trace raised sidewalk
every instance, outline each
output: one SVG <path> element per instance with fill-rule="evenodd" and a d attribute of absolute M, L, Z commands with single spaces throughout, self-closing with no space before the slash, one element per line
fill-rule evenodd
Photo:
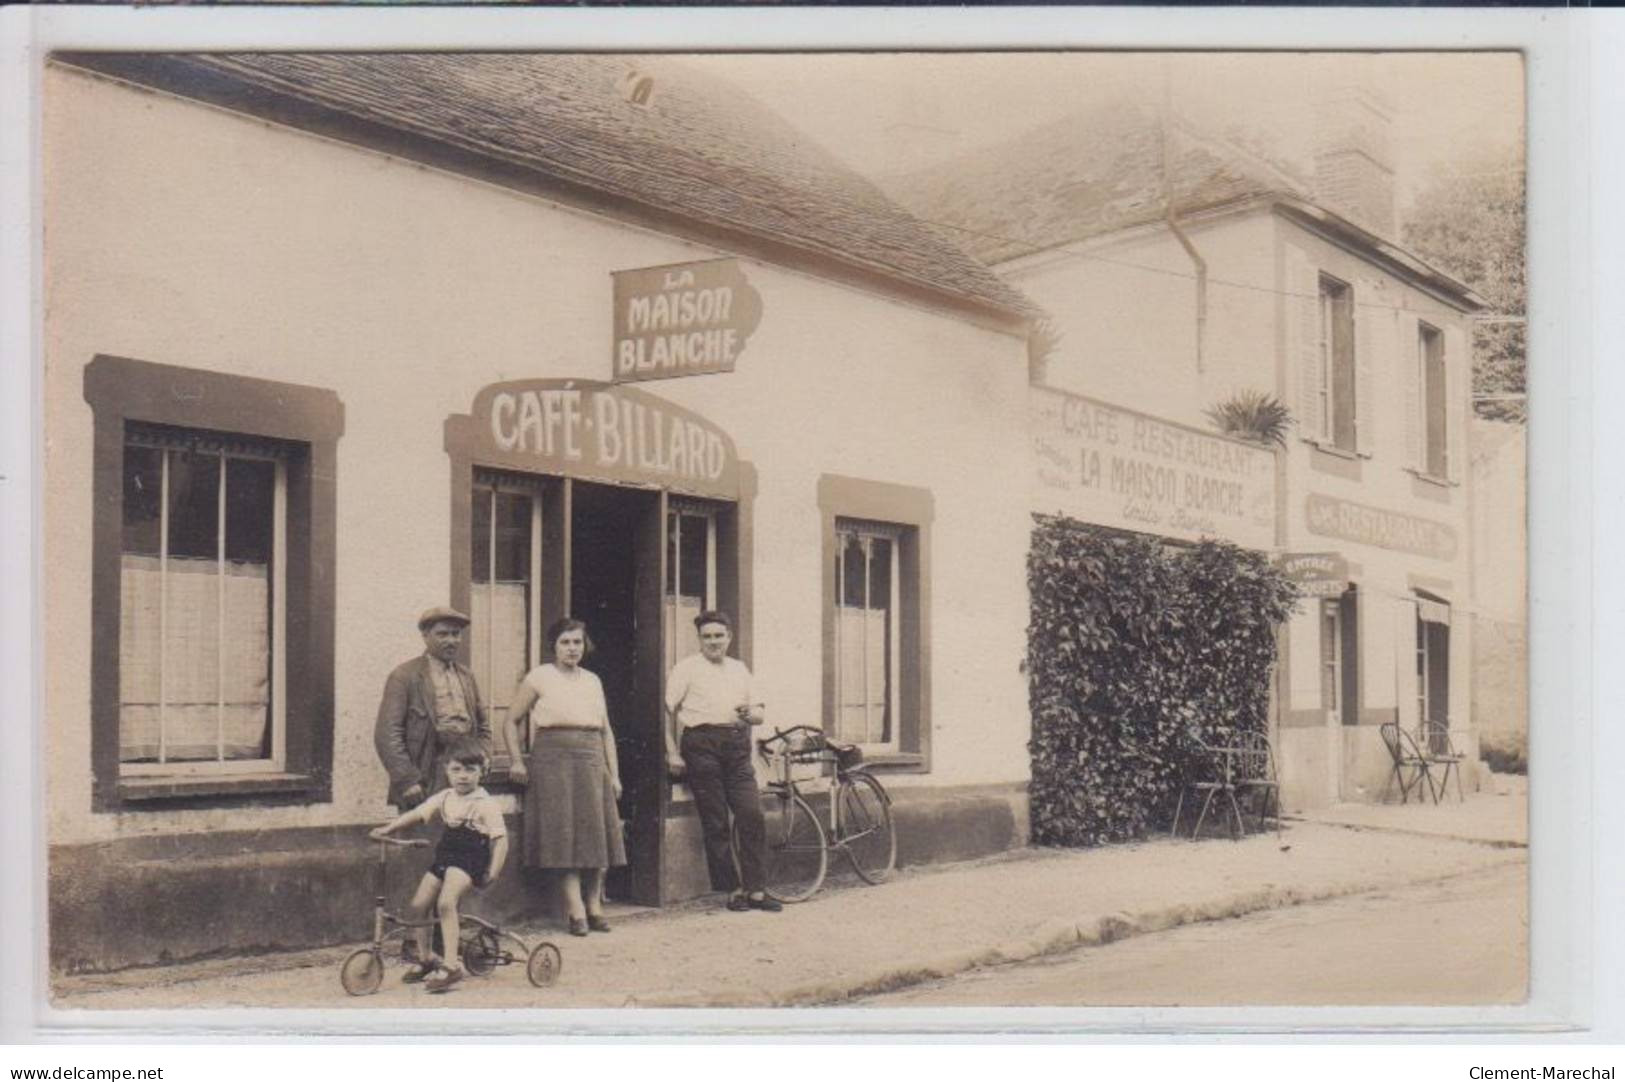
<path fill-rule="evenodd" d="M 519 966 L 506 966 L 439 997 L 400 983 L 401 969 L 391 966 L 377 995 L 352 999 L 340 988 L 336 968 L 350 948 L 231 958 L 97 976 L 57 978 L 53 1004 L 66 1011 L 197 1007 L 408 1008 L 750 1007 L 827 1005 L 959 972 L 1200 921 L 1433 880 L 1526 861 L 1526 805 L 1520 779 L 1496 779 L 1498 784 L 1458 805 L 1341 806 L 1287 823 L 1283 833 L 1196 842 L 1164 839 L 1081 851 L 1029 849 L 981 861 L 907 869 L 879 888 L 839 879 L 811 900 L 778 914 L 725 912 L 716 901 L 618 914 L 612 933 L 574 939 L 555 928 L 517 927 L 525 939 L 549 938 L 564 952 L 563 976 L 551 989 L 533 989 Z"/>

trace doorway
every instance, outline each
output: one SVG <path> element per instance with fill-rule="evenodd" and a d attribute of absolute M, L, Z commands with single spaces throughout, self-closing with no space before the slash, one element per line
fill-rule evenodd
<path fill-rule="evenodd" d="M 662 788 L 665 776 L 661 692 L 661 494 L 656 491 L 581 482 L 571 484 L 569 597 L 572 615 L 585 621 L 596 649 L 586 664 L 601 680 L 615 734 L 623 788 L 620 810 L 626 835 L 628 866 L 611 871 L 605 890 L 612 899 L 646 905 L 659 905 L 659 884 Z"/>

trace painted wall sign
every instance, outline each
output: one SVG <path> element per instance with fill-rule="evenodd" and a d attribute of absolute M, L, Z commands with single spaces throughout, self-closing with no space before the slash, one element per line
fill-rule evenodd
<path fill-rule="evenodd" d="M 1267 549 L 1274 545 L 1275 465 L 1272 451 L 1053 389 L 1034 386 L 1029 390 L 1029 423 L 1033 444 L 1033 510 L 1043 513 L 1062 513 L 1082 521 L 1188 540 L 1223 538 L 1248 547 Z"/>
<path fill-rule="evenodd" d="M 531 380 L 491 385 L 477 393 L 472 413 L 476 459 L 484 464 L 611 482 L 663 487 L 692 494 L 738 498 L 739 460 L 732 440 L 716 425 L 693 412 L 637 389 L 584 380 Z"/>
<path fill-rule="evenodd" d="M 1308 597 L 1334 597 L 1340 595 L 1348 588 L 1349 570 L 1346 558 L 1335 552 L 1289 553 L 1279 557 L 1279 565 L 1283 573 L 1292 581 L 1298 584 L 1301 593 Z"/>
<path fill-rule="evenodd" d="M 735 258 L 712 260 L 614 272 L 614 332 L 612 380 L 617 383 L 732 371 L 751 333 L 758 327 L 762 312 L 761 295 L 747 282 Z"/>
<path fill-rule="evenodd" d="M 1368 506 L 1323 495 L 1312 494 L 1307 497 L 1306 512 L 1308 529 L 1312 533 L 1382 548 L 1411 553 L 1441 560 L 1452 560 L 1457 552 L 1457 536 L 1452 526 L 1415 516 Z"/>

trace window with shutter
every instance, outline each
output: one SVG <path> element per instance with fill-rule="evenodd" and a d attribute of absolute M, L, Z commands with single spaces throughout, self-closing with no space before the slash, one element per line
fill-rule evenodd
<path fill-rule="evenodd" d="M 1348 284 L 1323 274 L 1320 278 L 1320 324 L 1321 328 L 1320 415 L 1322 438 L 1338 449 L 1352 452 L 1356 450 L 1356 384 L 1353 291 Z"/>
<path fill-rule="evenodd" d="M 1421 461 L 1417 464 L 1428 476 L 1444 479 L 1449 472 L 1448 427 L 1448 409 L 1443 336 L 1439 330 L 1425 323 L 1418 323 L 1418 380 L 1421 391 L 1420 428 L 1425 437 L 1420 441 Z"/>

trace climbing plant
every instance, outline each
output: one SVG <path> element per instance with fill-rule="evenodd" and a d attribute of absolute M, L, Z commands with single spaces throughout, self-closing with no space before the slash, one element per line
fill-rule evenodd
<path fill-rule="evenodd" d="M 1276 630 L 1295 605 L 1297 589 L 1260 553 L 1213 540 L 1181 548 L 1146 536 L 1109 532 L 1064 517 L 1036 516 L 1028 568 L 1031 609 L 1026 665 L 1032 718 L 1030 807 L 1033 842 L 1040 845 L 1083 846 L 1137 838 L 1168 822 L 1194 734 L 1210 740 L 1215 729 L 1262 731 L 1267 727 L 1270 674 L 1276 659 Z"/>

